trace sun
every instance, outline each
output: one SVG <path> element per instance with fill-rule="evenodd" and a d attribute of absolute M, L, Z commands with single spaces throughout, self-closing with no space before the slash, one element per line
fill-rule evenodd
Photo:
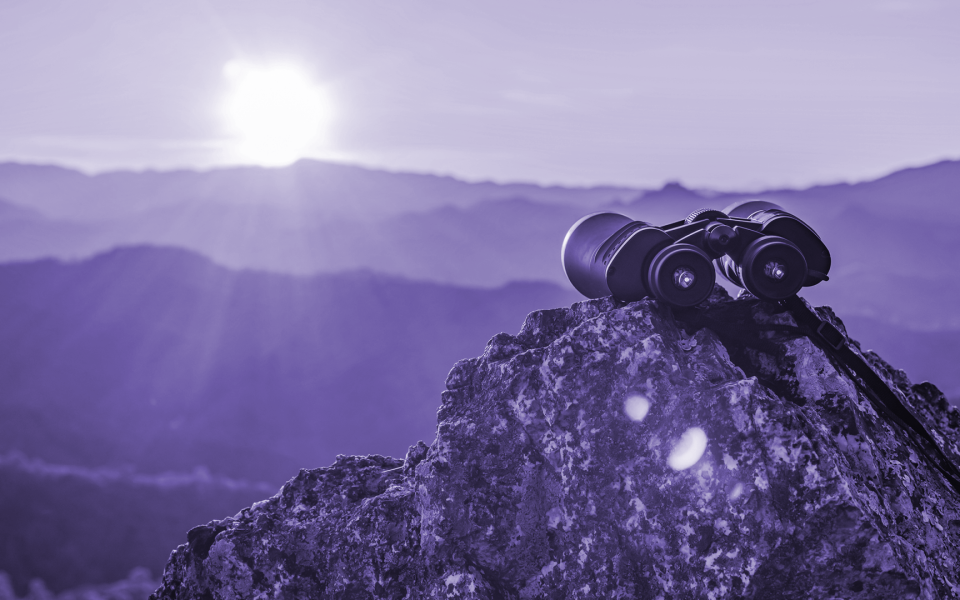
<path fill-rule="evenodd" d="M 325 90 L 313 82 L 304 71 L 290 64 L 256 65 L 232 60 L 224 66 L 224 74 L 231 86 L 223 107 L 223 114 L 231 134 L 236 140 L 235 149 L 244 159 L 263 165 L 281 165 L 288 164 L 304 156 L 319 143 L 332 117 L 332 110 Z"/>

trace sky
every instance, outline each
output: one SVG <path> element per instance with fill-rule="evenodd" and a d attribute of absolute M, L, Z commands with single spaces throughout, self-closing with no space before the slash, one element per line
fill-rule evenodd
<path fill-rule="evenodd" d="M 62 164 L 86 170 L 200 168 L 237 164 L 278 164 L 304 156 L 390 169 L 452 175 L 469 180 L 519 181 L 574 185 L 613 184 L 650 187 L 677 180 L 691 187 L 742 190 L 869 179 L 905 167 L 960 157 L 960 2 L 924 0 L 737 1 L 401 0 L 164 0 L 2 0 L 0 14 L 0 160 Z M 304 123 L 286 154 L 264 155 L 264 123 L 290 128 L 290 122 Z M 319 109 L 312 113 L 239 91 L 243 86 L 278 90 Z"/>

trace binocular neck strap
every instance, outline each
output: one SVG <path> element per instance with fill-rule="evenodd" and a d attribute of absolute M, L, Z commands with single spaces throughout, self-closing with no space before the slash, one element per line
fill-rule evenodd
<path fill-rule="evenodd" d="M 916 435 L 914 439 L 922 453 L 929 461 L 948 481 L 960 495 L 960 470 L 947 456 L 921 422 L 905 405 L 899 396 L 871 367 L 860 355 L 852 350 L 845 337 L 834 325 L 822 319 L 795 295 L 780 302 L 794 317 L 798 325 L 809 338 L 849 374 L 877 409 L 906 431 L 912 430 Z"/>

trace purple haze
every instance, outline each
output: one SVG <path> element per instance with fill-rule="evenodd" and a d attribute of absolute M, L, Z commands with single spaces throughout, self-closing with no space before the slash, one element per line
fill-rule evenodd
<path fill-rule="evenodd" d="M 559 247 L 567 228 L 584 213 L 607 209 L 659 224 L 750 196 L 776 201 L 814 226 L 834 253 L 832 280 L 802 294 L 815 303 L 832 305 L 855 337 L 919 381 L 929 379 L 960 401 L 960 320 L 954 307 L 960 294 L 960 162 L 960 134 L 957 5 L 936 1 L 860 0 L 789 5 L 751 0 L 735 6 L 694 3 L 488 3 L 241 1 L 134 3 L 115 1 L 32 3 L 16 0 L 0 4 L 0 161 L 0 207 L 0 541 L 0 564 L 22 597 L 30 578 L 42 577 L 53 590 L 118 580 L 136 566 L 149 566 L 155 574 L 188 527 L 247 506 L 302 468 L 328 464 L 336 454 L 380 452 L 397 456 L 418 439 L 432 441 L 440 388 L 454 361 L 481 353 L 486 340 L 500 331 L 516 332 L 528 311 L 565 305 L 578 299 L 560 269 Z M 314 158 L 276 169 L 236 165 L 235 138 L 223 125 L 224 65 L 236 61 L 298 63 L 329 95 L 337 111 L 324 138 L 304 153 Z M 816 182 L 863 181 L 811 187 Z"/>

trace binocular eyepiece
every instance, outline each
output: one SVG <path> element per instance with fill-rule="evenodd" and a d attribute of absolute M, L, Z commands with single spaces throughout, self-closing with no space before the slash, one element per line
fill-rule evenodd
<path fill-rule="evenodd" d="M 563 243 L 562 258 L 564 270 L 574 287 L 590 299 L 611 295 L 621 301 L 635 301 L 647 296 L 682 307 L 694 306 L 709 297 L 715 283 L 717 270 L 728 280 L 764 300 L 777 301 L 795 295 L 803 286 L 811 286 L 827 279 L 831 261 L 829 251 L 814 231 L 799 219 L 776 205 L 765 201 L 748 201 L 729 206 L 723 210 L 699 209 L 680 221 L 659 227 L 615 213 L 596 213 L 582 218 L 570 228 Z"/>

